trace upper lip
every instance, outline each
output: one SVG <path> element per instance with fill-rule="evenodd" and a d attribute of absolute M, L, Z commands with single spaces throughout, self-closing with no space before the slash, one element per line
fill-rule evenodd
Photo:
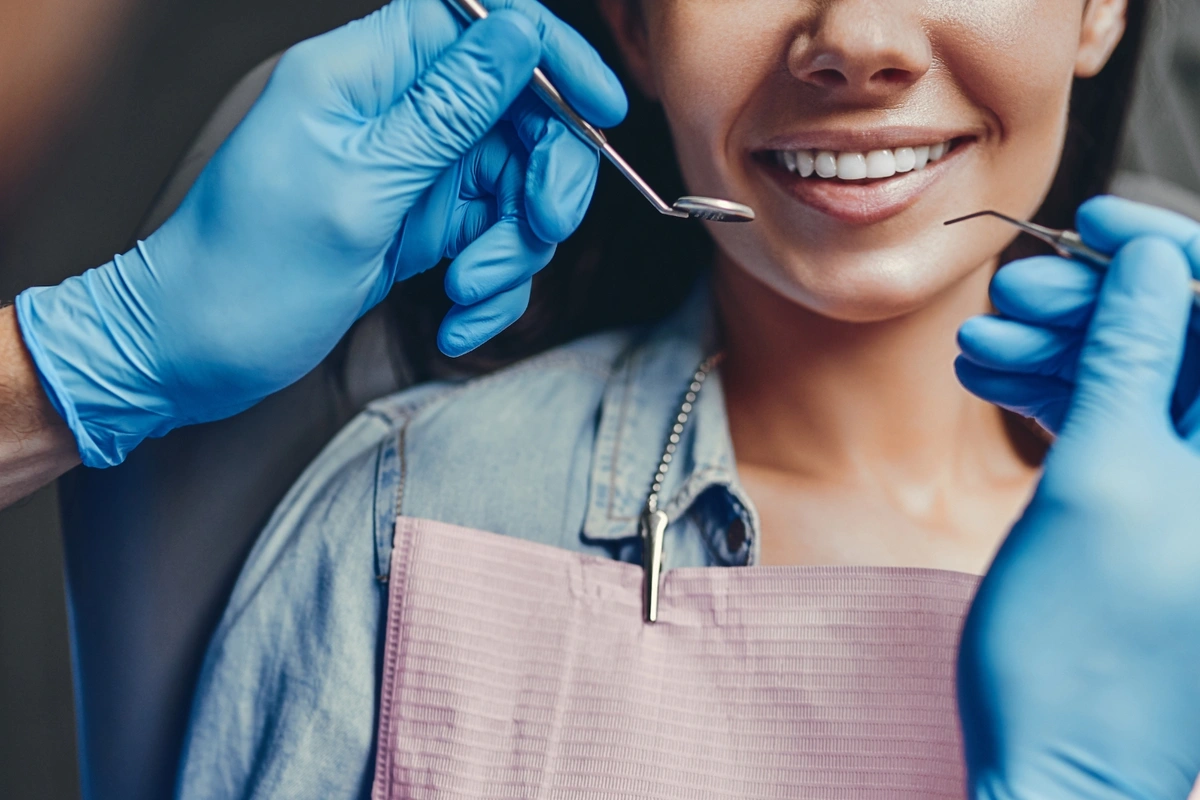
<path fill-rule="evenodd" d="M 969 137 L 977 137 L 980 133 L 960 128 L 910 127 L 889 127 L 872 129 L 819 130 L 788 133 L 770 138 L 754 149 L 760 151 L 826 150 L 836 152 L 862 152 L 928 145 Z"/>

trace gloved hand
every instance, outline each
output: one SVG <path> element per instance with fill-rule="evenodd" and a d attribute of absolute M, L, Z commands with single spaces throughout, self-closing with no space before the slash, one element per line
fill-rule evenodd
<path fill-rule="evenodd" d="M 1184 800 L 1200 768 L 1200 435 L 1181 433 L 1170 413 L 1192 307 L 1188 261 L 1178 244 L 1159 237 L 1137 237 L 1122 246 L 1101 285 L 1062 410 L 1053 420 L 1059 432 L 1032 502 L 1001 547 L 978 592 L 964 627 L 958 667 L 959 701 L 969 779 L 969 797 L 993 800 L 1056 799 Z M 1007 308 L 1074 308 L 1080 286 L 1008 285 Z"/>
<path fill-rule="evenodd" d="M 326 356 L 352 323 L 385 296 L 394 283 L 455 255 L 445 282 L 454 303 L 438 335 L 442 350 L 454 356 L 479 345 L 519 317 L 528 301 L 531 276 L 551 259 L 556 244 L 576 229 L 588 204 L 598 170 L 598 153 L 573 135 L 526 87 L 539 60 L 576 108 L 598 127 L 618 123 L 626 111 L 625 96 L 616 78 L 583 39 L 534 0 L 486 0 L 493 15 L 464 29 L 443 0 L 398 0 L 366 18 L 301 44 L 284 54 L 261 98 L 207 166 L 175 215 L 135 250 L 60 286 L 28 290 L 16 299 L 21 330 L 50 398 L 74 432 L 85 465 L 114 465 L 147 436 L 159 436 L 177 426 L 231 416 L 300 378 Z"/>
<path fill-rule="evenodd" d="M 998 314 L 970 319 L 960 330 L 959 340 L 963 353 L 956 365 L 961 382 L 979 397 L 1038 421 L 1047 430 L 1058 433 L 1073 390 L 1079 354 L 1101 284 L 1102 273 L 1086 265 L 1051 255 L 1014 262 L 1001 268 L 992 282 L 991 296 Z M 1085 203 L 1078 212 L 1077 225 L 1087 244 L 1110 255 L 1138 236 L 1156 235 L 1168 239 L 1185 250 L 1195 277 L 1200 277 L 1200 223 L 1175 213 L 1113 197 L 1099 197 Z M 1173 417 L 1184 436 L 1200 430 L 1200 315 L 1193 317 L 1187 352 L 1172 407 Z"/>

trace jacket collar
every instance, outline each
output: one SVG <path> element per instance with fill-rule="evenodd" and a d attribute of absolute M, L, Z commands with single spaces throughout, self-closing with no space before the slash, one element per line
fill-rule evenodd
<path fill-rule="evenodd" d="M 604 394 L 590 478 L 589 503 L 583 530 L 584 537 L 598 541 L 637 537 L 639 519 L 669 435 L 697 366 L 716 350 L 718 338 L 708 276 L 702 277 L 681 307 L 661 323 L 649 329 L 620 359 Z M 699 394 L 660 494 L 660 506 L 673 522 L 688 511 L 700 495 L 714 487 L 721 489 L 732 507 L 741 508 L 753 540 L 757 541 L 757 518 L 737 482 L 736 467 L 719 373 L 715 369 Z"/>

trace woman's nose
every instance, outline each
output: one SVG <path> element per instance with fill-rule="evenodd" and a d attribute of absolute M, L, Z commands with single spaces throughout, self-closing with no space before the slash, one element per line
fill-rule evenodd
<path fill-rule="evenodd" d="M 932 49 L 916 4 L 907 0 L 833 0 L 822 5 L 821 9 L 792 44 L 788 59 L 790 72 L 798 79 L 844 102 L 883 102 L 908 88 L 929 71 L 932 61 Z"/>

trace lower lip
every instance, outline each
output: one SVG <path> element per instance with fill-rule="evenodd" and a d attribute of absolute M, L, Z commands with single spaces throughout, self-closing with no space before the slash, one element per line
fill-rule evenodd
<path fill-rule="evenodd" d="M 775 163 L 773 154 L 765 153 L 756 154 L 755 163 L 779 186 L 794 199 L 829 217 L 848 224 L 867 225 L 882 222 L 903 212 L 915 204 L 923 193 L 937 182 L 973 147 L 974 141 L 955 142 L 953 149 L 936 162 L 932 162 L 924 169 L 896 175 L 890 178 L 858 181 L 845 181 L 838 179 L 804 178 Z"/>

